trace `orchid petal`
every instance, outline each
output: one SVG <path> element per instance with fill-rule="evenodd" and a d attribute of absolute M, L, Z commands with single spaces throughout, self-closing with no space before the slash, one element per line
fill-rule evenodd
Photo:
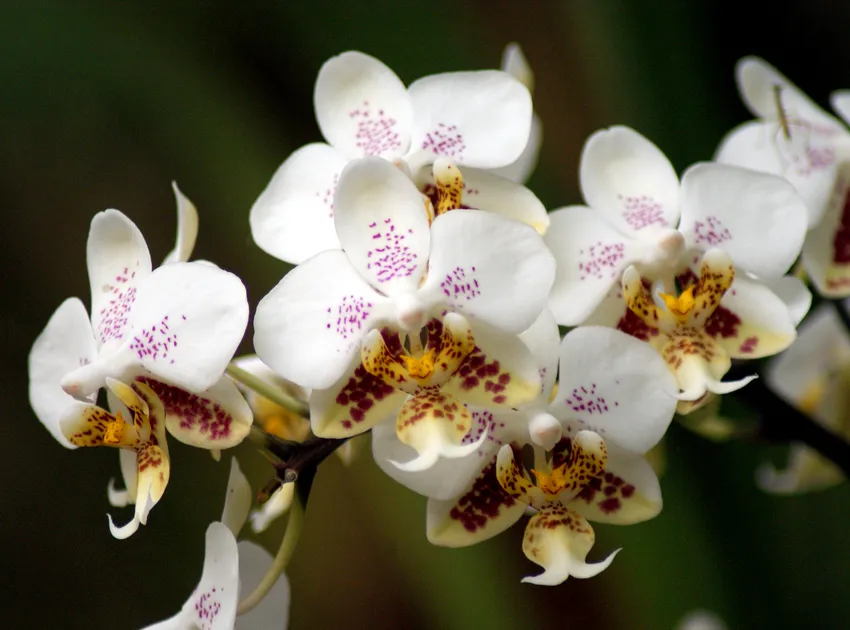
<path fill-rule="evenodd" d="M 769 363 L 766 377 L 769 385 L 786 400 L 802 408 L 822 424 L 828 425 L 830 420 L 825 415 L 816 400 L 823 395 L 832 375 L 841 373 L 850 363 L 850 343 L 832 304 L 821 304 L 805 321 L 800 328 L 797 340 L 786 350 Z"/>
<path fill-rule="evenodd" d="M 526 87 L 506 72 L 492 70 L 440 74 L 421 78 L 408 87 L 415 114 L 410 153 L 407 158 L 413 168 L 431 162 L 438 156 L 450 157 L 461 166 L 480 168 L 497 168 L 513 163 L 527 146 L 532 116 L 531 97 Z"/>
<path fill-rule="evenodd" d="M 835 172 L 834 163 L 826 164 L 830 155 L 834 158 L 833 149 L 825 147 L 811 147 L 810 138 L 801 147 L 795 135 L 793 142 L 781 140 L 776 124 L 758 120 L 745 123 L 733 129 L 722 141 L 715 155 L 715 162 L 751 169 L 765 173 L 782 176 L 793 185 L 807 206 L 807 224 L 810 229 L 819 223 L 825 210 Z"/>
<path fill-rule="evenodd" d="M 480 457 L 480 471 L 467 481 L 466 489 L 456 499 L 443 501 L 434 499 L 428 500 L 426 529 L 428 540 L 433 544 L 449 547 L 467 546 L 493 537 L 509 528 L 522 517 L 527 506 L 514 498 L 503 489 L 496 477 L 495 470 L 496 464 L 495 457 Z"/>
<path fill-rule="evenodd" d="M 520 338 L 536 358 L 538 369 L 542 382 L 542 387 L 539 399 L 544 402 L 548 402 L 555 383 L 558 371 L 559 351 L 561 341 L 559 329 L 550 310 L 546 307 L 533 325 L 521 334 Z"/>
<path fill-rule="evenodd" d="M 786 272 L 799 255 L 806 232 L 807 218 L 806 206 L 789 183 L 782 178 L 732 166 L 712 163 L 700 163 L 689 168 L 682 178 L 682 220 L 679 228 L 690 245 L 705 249 L 720 246 L 729 253 L 736 266 L 761 276 L 779 276 Z"/>
<path fill-rule="evenodd" d="M 476 209 L 483 210 L 516 220 L 531 226 L 541 235 L 547 231 L 550 221 L 544 205 L 530 189 L 491 171 L 469 168 L 464 168 L 462 172 L 463 188 L 459 207 L 466 209 Z M 416 177 L 418 188 L 431 198 L 433 205 L 436 188 L 432 168 L 426 167 L 419 171 Z"/>
<path fill-rule="evenodd" d="M 777 120 L 779 116 L 776 95 L 776 85 L 780 88 L 781 102 L 786 116 L 808 119 L 826 126 L 840 128 L 840 124 L 836 119 L 825 112 L 775 68 L 762 59 L 754 56 L 749 56 L 741 59 L 736 66 L 736 78 L 742 99 L 753 114 L 760 118 L 768 120 Z"/>
<path fill-rule="evenodd" d="M 272 522 L 287 512 L 290 508 L 294 499 L 295 483 L 287 483 L 280 486 L 258 509 L 251 512 L 250 517 L 252 530 L 257 534 L 266 530 Z"/>
<path fill-rule="evenodd" d="M 237 617 L 233 630 L 267 630 L 277 628 L 284 630 L 288 625 L 291 596 L 291 589 L 286 575 L 282 574 L 260 603 L 250 611 Z M 264 548 L 250 541 L 243 540 L 238 543 L 238 568 L 241 593 L 252 593 L 272 566 L 273 558 Z"/>
<path fill-rule="evenodd" d="M 419 456 L 407 462 L 390 461 L 402 471 L 413 472 L 424 471 L 431 467 L 441 458 L 453 459 L 466 457 L 476 451 L 486 439 L 485 433 L 472 443 L 462 444 L 472 425 L 471 414 L 467 407 L 451 395 L 438 391 L 423 391 L 408 399 L 399 410 L 396 423 L 396 431 L 400 441 L 414 448 Z"/>
<path fill-rule="evenodd" d="M 452 394 L 463 402 L 483 408 L 502 407 L 516 407 L 534 400 L 541 395 L 542 385 L 537 359 L 519 337 L 502 333 L 483 324 L 471 322 L 476 347 L 465 359 L 449 381 L 443 385 L 441 391 Z"/>
<path fill-rule="evenodd" d="M 495 173 L 471 168 L 463 169 L 464 182 L 463 201 L 464 207 L 484 210 L 527 224 L 540 234 L 545 234 L 550 224 L 550 218 L 542 202 L 530 189 Z"/>
<path fill-rule="evenodd" d="M 140 283 L 133 307 L 129 315 L 124 343 L 116 353 L 66 375 L 62 383 L 66 391 L 87 394 L 101 386 L 108 375 L 124 381 L 141 368 L 176 385 L 199 392 L 213 385 L 222 375 L 244 333 L 248 318 L 248 307 L 244 285 L 235 275 L 203 262 L 176 262 L 158 268 Z"/>
<path fill-rule="evenodd" d="M 812 293 L 800 278 L 793 276 L 785 276 L 777 278 L 762 279 L 762 283 L 775 295 L 782 300 L 788 309 L 793 325 L 797 326 L 801 323 L 809 311 L 812 303 Z"/>
<path fill-rule="evenodd" d="M 198 214 L 195 206 L 178 188 L 176 182 L 172 182 L 172 187 L 176 199 L 178 219 L 177 234 L 175 247 L 166 257 L 163 264 L 174 262 L 185 262 L 190 259 L 197 238 L 198 228 Z"/>
<path fill-rule="evenodd" d="M 341 248 L 334 225 L 334 198 L 339 177 L 348 160 L 335 149 L 325 144 L 313 143 L 300 148 L 290 155 L 277 170 L 264 190 L 253 204 L 249 216 L 252 237 L 259 247 L 276 258 L 295 264 L 299 264 L 322 251 Z"/>
<path fill-rule="evenodd" d="M 165 422 L 168 432 L 180 441 L 188 445 L 211 450 L 229 448 L 242 442 L 248 434 L 253 420 L 253 416 L 250 408 L 237 387 L 228 377 L 224 377 L 211 387 L 200 394 L 196 394 L 150 377 L 140 376 L 136 381 L 147 384 L 162 402 L 166 413 Z"/>
<path fill-rule="evenodd" d="M 558 395 L 550 406 L 551 413 L 565 422 L 569 433 L 585 429 L 598 433 L 605 439 L 634 453 L 645 453 L 661 439 L 670 424 L 675 410 L 677 389 L 675 379 L 658 353 L 647 344 L 617 330 L 599 327 L 580 327 L 567 334 L 561 346 Z"/>
<path fill-rule="evenodd" d="M 204 630 L 232 630 L 236 619 L 239 591 L 239 552 L 236 541 L 231 531 L 222 523 L 212 522 L 207 529 L 203 572 L 199 583 L 179 613 L 170 619 L 149 626 L 143 630 L 187 630 L 191 628 L 204 628 Z"/>
<path fill-rule="evenodd" d="M 133 449 L 141 444 L 140 432 L 133 425 L 133 418 L 124 418 L 119 411 L 114 415 L 105 409 L 94 405 L 84 405 L 80 407 L 68 406 L 59 421 L 59 426 L 65 437 L 72 445 L 90 447 L 103 445 Z"/>
<path fill-rule="evenodd" d="M 250 484 L 241 469 L 235 456 L 232 459 L 224 505 L 222 513 L 221 522 L 230 529 L 234 537 L 238 536 L 248 516 L 252 501 L 252 493 Z"/>
<path fill-rule="evenodd" d="M 359 351 L 362 337 L 390 313 L 390 304 L 363 280 L 342 251 L 327 251 L 316 256 L 291 271 L 258 305 L 254 319 L 254 347 L 263 361 L 284 378 L 310 388 L 327 388 L 340 378 Z"/>
<path fill-rule="evenodd" d="M 802 259 L 812 281 L 819 293 L 825 297 L 842 298 L 850 295 L 850 174 L 850 163 L 845 162 L 839 168 L 823 218 L 817 226 L 809 232 L 803 248 Z"/>
<path fill-rule="evenodd" d="M 530 505 L 535 502 L 536 497 L 542 492 L 531 482 L 525 473 L 522 465 L 517 463 L 513 446 L 505 443 L 498 451 L 495 471 L 496 477 L 502 489 L 511 496 L 525 504 Z"/>
<path fill-rule="evenodd" d="M 618 524 L 630 524 L 645 521 L 657 515 L 662 509 L 661 490 L 657 476 L 647 461 L 641 456 L 635 455 L 619 447 L 613 442 L 606 443 L 608 455 L 603 473 L 594 478 L 569 504 L 570 509 L 595 522 Z"/>
<path fill-rule="evenodd" d="M 613 226 L 634 238 L 639 238 L 649 226 L 675 228 L 679 215 L 679 180 L 670 162 L 657 146 L 643 136 L 628 127 L 616 126 L 595 133 L 586 141 L 582 154 L 580 168 L 580 183 L 585 202 Z"/>
<path fill-rule="evenodd" d="M 455 210 L 435 218 L 431 228 L 431 253 L 428 277 L 420 292 L 425 302 L 431 304 L 444 304 L 451 309 L 505 331 L 519 333 L 528 328 L 542 312 L 555 275 L 555 261 L 539 235 L 527 225 L 489 213 L 472 210 Z M 500 253 L 496 258 L 491 253 L 495 251 Z"/>
<path fill-rule="evenodd" d="M 704 349 L 698 353 L 676 353 L 668 348 L 678 346 L 676 338 L 666 348 L 662 348 L 662 352 L 670 364 L 682 392 L 677 397 L 686 404 L 680 404 L 676 410 L 681 414 L 691 413 L 712 400 L 706 393 L 724 394 L 739 390 L 758 376 L 752 375 L 733 381 L 720 381 L 732 365 L 727 354 L 715 350 L 709 340 L 704 339 Z"/>
<path fill-rule="evenodd" d="M 326 61 L 320 70 L 315 87 L 314 102 L 318 124 L 326 140 L 349 159 L 367 155 L 373 155 L 391 158 L 403 155 L 409 146 L 414 111 L 410 97 L 401 81 L 390 68 L 374 57 L 355 51 L 348 51 Z"/>
<path fill-rule="evenodd" d="M 151 444 L 147 444 L 138 451 L 137 470 L 137 484 L 135 510 L 132 520 L 120 527 L 114 525 L 111 515 L 108 515 L 110 533 L 117 539 L 126 539 L 136 532 L 140 524 L 145 525 L 150 511 L 163 495 L 170 476 L 170 466 L 168 454 L 162 447 Z"/>
<path fill-rule="evenodd" d="M 549 298 L 549 305 L 558 323 L 568 326 L 578 325 L 590 316 L 617 283 L 626 267 L 639 259 L 637 243 L 612 228 L 595 210 L 582 206 L 571 206 L 551 212 L 551 224 L 544 238 L 555 258 L 557 267 L 555 280 Z"/>
<path fill-rule="evenodd" d="M 725 164 L 751 169 L 770 174 L 781 175 L 787 165 L 783 163 L 774 140 L 775 126 L 760 120 L 754 120 L 742 124 L 732 129 L 723 139 L 715 154 L 714 161 Z"/>
<path fill-rule="evenodd" d="M 135 503 L 136 499 L 137 481 L 137 457 L 134 450 L 124 449 L 119 449 L 119 463 L 125 488 L 124 490 L 118 490 L 114 484 L 114 478 L 110 480 L 107 489 L 108 502 L 114 507 L 125 507 Z"/>
<path fill-rule="evenodd" d="M 715 158 L 717 162 L 780 176 L 786 179 L 795 189 L 807 207 L 807 227 L 812 228 L 819 224 L 825 212 L 838 165 L 836 159 L 836 139 L 830 134 L 819 133 L 817 129 L 799 126 L 805 123 L 794 124 L 789 132 L 793 134 L 790 140 L 786 140 L 775 124 L 759 121 L 751 121 L 732 130 L 723 140 Z"/>
<path fill-rule="evenodd" d="M 714 338 L 715 342 L 734 359 L 753 359 L 773 355 L 787 348 L 796 339 L 796 331 L 791 314 L 785 303 L 764 284 L 738 273 L 731 287 L 723 297 L 719 306 L 705 323 L 705 331 Z"/>
<path fill-rule="evenodd" d="M 797 494 L 826 489 L 840 483 L 845 479 L 842 471 L 832 462 L 821 455 L 816 451 L 795 442 L 791 446 L 785 470 L 780 470 L 769 463 L 764 463 L 756 469 L 755 477 L 757 485 L 764 491 L 772 494 L 783 495 Z"/>
<path fill-rule="evenodd" d="M 490 170 L 493 174 L 518 183 L 523 183 L 527 181 L 533 172 L 538 162 L 542 143 L 543 131 L 543 126 L 540 117 L 535 113 L 532 117 L 532 121 L 528 141 L 525 148 L 518 158 L 512 163 L 500 168 Z"/>
<path fill-rule="evenodd" d="M 769 384 L 778 394 L 832 432 L 845 437 L 848 433 L 847 367 L 850 363 L 850 342 L 832 306 L 823 304 L 801 325 L 798 341 L 769 364 L 766 376 Z M 780 471 L 767 462 L 756 470 L 756 481 L 764 491 L 777 494 L 793 494 L 826 488 L 840 482 L 844 474 L 831 462 L 815 451 L 801 444 L 792 443 L 785 469 Z"/>
<path fill-rule="evenodd" d="M 118 210 L 106 210 L 95 215 L 92 221 L 87 243 L 87 266 L 92 295 L 91 323 L 100 345 L 123 340 L 127 335 L 130 326 L 129 315 L 137 298 L 137 290 L 140 282 L 151 273 L 151 258 L 144 238 L 134 223 Z"/>
<path fill-rule="evenodd" d="M 546 506 L 531 518 L 526 528 L 523 540 L 523 551 L 528 559 L 544 568 L 544 572 L 536 576 L 523 578 L 522 582 L 543 585 L 554 585 L 561 584 L 570 576 L 583 579 L 595 576 L 607 568 L 620 550 L 613 551 L 604 561 L 592 564 L 584 562 L 595 541 L 595 535 L 590 525 L 584 517 L 558 504 L 551 504 Z"/>
<path fill-rule="evenodd" d="M 62 377 L 69 372 L 93 360 L 97 355 L 96 345 L 88 315 L 81 301 L 76 298 L 69 298 L 59 306 L 33 344 L 28 360 L 29 390 L 30 403 L 38 419 L 58 442 L 67 448 L 75 448 L 65 437 L 60 429 L 59 421 L 68 406 L 75 406 L 80 411 L 86 404 L 76 400 L 65 392 L 60 385 Z"/>
<path fill-rule="evenodd" d="M 318 123 L 325 139 L 348 159 L 371 155 L 381 156 L 390 159 L 401 155 L 408 149 L 413 118 L 413 107 L 404 85 L 391 69 L 374 57 L 357 51 L 347 51 L 326 61 L 319 72 L 314 91 L 314 106 Z"/>
<path fill-rule="evenodd" d="M 243 336 L 248 322 L 248 307 L 245 288 L 240 279 L 231 273 L 205 263 L 174 263 L 158 268 L 140 288 L 137 300 L 131 315 L 131 327 L 128 349 L 136 354 L 141 365 L 152 373 L 175 384 L 196 391 L 202 391 L 214 385 L 221 377 Z"/>
<path fill-rule="evenodd" d="M 418 471 L 409 471 L 399 468 L 394 462 L 413 461 L 417 456 L 416 450 L 399 439 L 394 425 L 390 423 L 380 423 L 373 428 L 371 437 L 373 454 L 376 463 L 388 476 L 415 492 L 431 498 L 444 501 L 452 499 L 462 494 L 470 482 L 480 471 L 484 463 L 495 456 L 496 450 L 501 444 L 493 434 L 493 415 L 483 410 L 471 410 L 471 428 L 463 440 L 463 445 L 480 444 L 475 452 L 459 458 L 440 458 L 428 470 Z"/>
<path fill-rule="evenodd" d="M 329 438 L 346 438 L 365 432 L 395 412 L 404 402 L 406 395 L 368 372 L 363 366 L 359 357 L 355 357 L 338 380 L 326 389 L 314 389 L 310 398 L 310 419 L 312 430 L 316 436 Z"/>
<path fill-rule="evenodd" d="M 850 124 L 850 91 L 845 90 L 834 91 L 830 96 L 830 103 L 834 111 L 839 114 L 846 124 Z"/>
<path fill-rule="evenodd" d="M 427 265 L 430 237 L 428 217 L 422 196 L 409 178 L 389 162 L 376 156 L 352 161 L 342 172 L 336 192 L 334 221 L 339 240 L 351 263 L 366 281 L 379 291 L 387 295 L 415 291 Z"/>
<path fill-rule="evenodd" d="M 534 79 L 533 72 L 519 44 L 512 42 L 507 45 L 503 51 L 501 69 L 517 79 L 531 92 L 533 92 L 534 84 Z"/>

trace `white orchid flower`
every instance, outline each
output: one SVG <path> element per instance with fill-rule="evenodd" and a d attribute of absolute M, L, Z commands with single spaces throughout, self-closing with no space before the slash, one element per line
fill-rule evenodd
<path fill-rule="evenodd" d="M 39 419 L 63 445 L 69 446 L 59 430 L 58 422 L 67 407 L 91 402 L 108 377 L 125 383 L 144 382 L 161 399 L 166 411 L 166 427 L 171 434 L 187 444 L 212 449 L 228 448 L 243 440 L 251 423 L 251 412 L 235 385 L 222 375 L 247 327 L 248 307 L 244 286 L 236 276 L 205 262 L 179 262 L 191 249 L 198 221 L 186 207 L 191 204 L 175 189 L 181 214 L 177 245 L 164 265 L 152 271 L 148 248 L 136 225 L 118 210 L 107 210 L 94 216 L 87 244 L 87 256 L 92 295 L 92 314 L 90 319 L 80 299 L 70 297 L 58 308 L 31 349 L 29 360 L 30 401 Z"/>
<path fill-rule="evenodd" d="M 421 78 L 407 88 L 383 62 L 362 53 L 350 51 L 328 60 L 319 71 L 314 97 L 317 120 L 327 143 L 308 144 L 294 152 L 280 167 L 250 211 L 252 237 L 263 250 L 280 259 L 297 264 L 326 249 L 339 249 L 341 239 L 335 230 L 336 194 L 343 168 L 352 160 L 369 156 L 384 158 L 415 179 L 425 192 L 433 183 L 431 166 L 438 158 L 448 158 L 463 169 L 465 177 L 465 207 L 512 214 L 544 231 L 549 222 L 542 204 L 527 188 L 487 171 L 515 163 L 528 144 L 532 121 L 532 102 L 526 86 L 506 72 L 494 70 L 448 73 Z"/>
<path fill-rule="evenodd" d="M 493 170 L 492 172 L 509 180 L 519 183 L 523 183 L 527 181 L 537 164 L 542 142 L 542 122 L 536 112 L 533 115 L 528 141 L 521 155 L 512 164 Z M 528 62 L 519 45 L 514 42 L 506 46 L 503 52 L 501 69 L 514 77 L 524 85 L 533 96 L 534 90 L 534 74 Z"/>
<path fill-rule="evenodd" d="M 805 412 L 813 419 L 836 434 L 847 439 L 850 435 L 850 399 L 848 395 L 850 380 L 850 341 L 832 306 L 824 303 L 807 318 L 800 328 L 798 338 L 792 346 L 769 363 L 766 375 L 768 383 L 779 395 Z M 779 470 L 769 463 L 765 463 L 757 470 L 756 479 L 762 489 L 773 494 L 796 494 L 828 488 L 844 481 L 844 475 L 836 465 L 802 444 L 796 443 L 791 445 L 785 470 Z"/>
<path fill-rule="evenodd" d="M 484 431 L 488 435 L 475 452 L 463 459 L 442 461 L 427 471 L 414 474 L 394 470 L 384 462 L 404 455 L 406 448 L 385 431 L 375 431 L 373 441 L 376 458 L 386 472 L 404 484 L 429 497 L 427 530 L 430 541 L 444 546 L 465 546 L 495 536 L 520 520 L 529 505 L 539 511 L 526 528 L 525 554 L 546 569 L 545 575 L 527 580 L 542 584 L 560 583 L 569 576 L 589 577 L 607 566 L 612 557 L 597 566 L 583 562 L 594 540 L 587 520 L 625 524 L 646 520 L 661 511 L 661 496 L 657 478 L 642 456 L 661 439 L 672 418 L 676 404 L 676 383 L 661 359 L 647 345 L 619 331 L 597 327 L 580 328 L 570 332 L 552 355 L 551 327 L 541 322 L 525 340 L 534 348 L 545 378 L 538 399 L 507 414 L 479 410 L 468 441 L 477 441 Z M 536 456 L 534 484 L 513 460 L 513 448 L 532 443 Z M 560 383 L 553 398 L 555 374 L 560 363 Z M 543 531 L 542 522 L 552 524 L 550 532 Z"/>
<path fill-rule="evenodd" d="M 703 163 L 689 167 L 680 181 L 666 156 L 646 138 L 626 127 L 615 127 L 592 134 L 584 146 L 580 171 L 581 187 L 587 206 L 572 206 L 554 211 L 546 239 L 559 265 L 549 305 L 560 324 L 607 323 L 612 310 L 625 314 L 617 294 L 623 271 L 632 264 L 648 280 L 662 279 L 668 284 L 709 248 L 720 247 L 727 251 L 738 269 L 766 280 L 781 277 L 796 260 L 802 246 L 806 222 L 806 207 L 791 185 L 782 178 L 727 165 Z M 796 293 L 807 293 L 798 281 L 782 281 L 797 284 Z"/>
<path fill-rule="evenodd" d="M 720 162 L 737 165 L 784 177 L 793 185 L 806 204 L 809 230 L 802 253 L 805 267 L 820 293 L 832 297 L 850 296 L 850 233 L 846 226 L 850 217 L 850 132 L 846 126 L 850 121 L 850 91 L 837 91 L 832 94 L 831 105 L 840 118 L 834 117 L 822 109 L 771 65 L 756 57 L 746 57 L 737 62 L 736 77 L 741 97 L 756 119 L 738 126 L 725 137 L 717 151 L 716 159 Z"/>
<path fill-rule="evenodd" d="M 147 627 L 143 630 L 285 630 L 288 625 L 290 602 L 290 587 L 285 575 L 281 576 L 263 600 L 248 613 L 236 616 L 240 595 L 253 590 L 263 577 L 272 563 L 272 557 L 266 550 L 253 542 L 236 540 L 248 514 L 251 501 L 251 487 L 233 458 L 226 499 L 221 521 L 211 523 L 206 532 L 205 554 L 202 575 L 198 585 L 180 611 L 173 617 Z"/>
<path fill-rule="evenodd" d="M 448 310 L 512 334 L 526 329 L 542 311 L 554 273 L 554 263 L 540 236 L 524 224 L 488 213 L 468 210 L 453 210 L 435 218 L 431 226 L 420 194 L 408 178 L 386 161 L 376 158 L 364 158 L 349 165 L 341 177 L 334 220 L 344 251 L 325 251 L 292 270 L 259 304 L 255 318 L 255 347 L 261 359 L 283 377 L 305 387 L 326 389 L 340 379 L 359 354 L 361 342 L 371 330 L 387 327 L 416 336 L 431 317 L 439 317 Z"/>

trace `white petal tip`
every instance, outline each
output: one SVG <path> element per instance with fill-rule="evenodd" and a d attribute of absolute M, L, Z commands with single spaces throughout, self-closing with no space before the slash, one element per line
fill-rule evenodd
<path fill-rule="evenodd" d="M 713 393 L 718 394 L 724 394 L 736 391 L 742 388 L 759 377 L 755 374 L 735 381 L 724 382 L 711 380 L 706 382 L 707 389 Z"/>
<path fill-rule="evenodd" d="M 251 524 L 251 528 L 254 533 L 261 533 L 267 529 L 271 521 L 266 515 L 259 511 L 254 511 L 248 516 Z"/>
<path fill-rule="evenodd" d="M 438 452 L 436 450 L 423 453 L 414 459 L 404 463 L 393 460 L 389 460 L 391 464 L 400 470 L 406 472 L 420 472 L 429 469 L 436 463 L 439 458 Z"/>
<path fill-rule="evenodd" d="M 615 557 L 621 550 L 621 548 L 614 551 L 605 559 L 597 563 L 588 564 L 582 561 L 570 566 L 560 566 L 556 568 L 548 569 L 539 575 L 522 578 L 521 582 L 545 586 L 553 586 L 561 584 L 570 577 L 581 579 L 585 579 L 593 577 L 597 575 L 609 567 Z"/>
<path fill-rule="evenodd" d="M 140 524 L 139 519 L 135 517 L 125 525 L 120 527 L 116 526 L 113 521 L 111 515 L 107 514 L 110 532 L 114 538 L 121 540 L 127 539 L 135 533 L 138 529 Z"/>

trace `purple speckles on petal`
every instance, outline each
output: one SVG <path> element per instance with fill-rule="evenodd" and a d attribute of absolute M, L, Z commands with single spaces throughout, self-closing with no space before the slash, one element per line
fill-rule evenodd
<path fill-rule="evenodd" d="M 334 197 L 335 195 L 339 177 L 339 173 L 335 173 L 331 184 L 326 189 L 315 192 L 315 196 L 321 199 L 322 203 L 328 208 L 328 216 L 333 219 L 334 213 Z"/>
<path fill-rule="evenodd" d="M 837 129 L 831 126 L 818 124 L 808 120 L 799 118 L 788 118 L 789 128 L 791 136 L 790 142 L 784 141 L 784 138 L 779 137 L 777 147 L 780 157 L 797 176 L 808 177 L 818 172 L 833 166 L 836 161 L 836 153 L 834 145 L 838 134 Z"/>
<path fill-rule="evenodd" d="M 221 609 L 221 605 L 215 595 L 216 588 L 198 595 L 196 593 L 196 597 L 194 608 L 201 630 L 210 630 L 213 626 L 215 620 Z"/>
<path fill-rule="evenodd" d="M 136 287 L 131 284 L 137 273 L 125 267 L 122 272 L 115 276 L 112 284 L 108 284 L 103 287 L 104 291 L 112 295 L 107 305 L 99 311 L 100 320 L 97 326 L 101 344 L 104 344 L 112 340 L 119 340 L 123 338 L 129 315 L 136 296 Z M 138 267 L 138 260 L 134 266 Z"/>
<path fill-rule="evenodd" d="M 179 418 L 179 427 L 182 431 L 195 432 L 210 441 L 225 440 L 231 437 L 232 431 L 233 418 L 229 411 L 223 407 L 219 403 L 179 388 L 148 377 L 139 377 L 136 379 L 150 387 L 163 404 L 166 414 L 172 418 Z"/>
<path fill-rule="evenodd" d="M 597 387 L 595 383 L 591 383 L 590 385 L 577 387 L 573 389 L 570 395 L 566 400 L 566 404 L 575 412 L 583 412 L 592 415 L 596 414 L 600 415 L 609 411 L 609 403 L 604 397 L 597 395 Z M 612 403 L 617 406 L 616 402 Z"/>
<path fill-rule="evenodd" d="M 605 244 L 598 242 L 585 249 L 580 250 L 578 266 L 580 276 L 580 280 L 591 279 L 603 279 L 606 275 L 611 278 L 616 278 L 619 268 L 618 264 L 624 259 L 624 244 L 620 242 Z"/>
<path fill-rule="evenodd" d="M 468 269 L 461 267 L 456 267 L 449 273 L 445 277 L 440 285 L 444 295 L 458 307 L 462 306 L 462 301 L 469 301 L 480 295 L 481 292 L 479 283 L 475 276 L 476 268 L 473 266 Z"/>
<path fill-rule="evenodd" d="M 344 297 L 335 307 L 328 307 L 326 311 L 329 320 L 326 325 L 327 330 L 334 330 L 342 339 L 347 340 L 362 330 L 363 322 L 370 315 L 372 304 L 359 296 L 349 295 Z"/>
<path fill-rule="evenodd" d="M 364 101 L 361 107 L 348 112 L 349 117 L 356 121 L 357 129 L 355 133 L 356 147 L 363 151 L 364 155 L 378 155 L 389 152 L 395 152 L 401 148 L 401 141 L 399 133 L 395 128 L 398 121 L 385 113 L 383 109 L 373 111 L 368 101 Z"/>
<path fill-rule="evenodd" d="M 645 195 L 637 196 L 628 196 L 618 195 L 624 208 L 622 215 L 629 226 L 636 230 L 640 230 L 650 225 L 657 225 L 666 226 L 667 222 L 664 217 L 662 205 L 651 197 Z"/>
<path fill-rule="evenodd" d="M 499 429 L 504 427 L 504 423 L 496 422 L 492 413 L 485 410 L 472 411 L 472 424 L 470 430 L 464 437 L 461 443 L 464 445 L 475 443 L 486 432 L 487 435 L 486 440 L 499 446 L 503 444 L 502 440 L 498 436 Z M 478 452 L 479 457 L 483 457 L 485 453 L 480 449 Z"/>
<path fill-rule="evenodd" d="M 418 256 L 405 242 L 408 236 L 414 232 L 410 229 L 404 230 L 397 229 L 392 219 L 388 218 L 381 222 L 375 222 L 368 224 L 371 231 L 372 248 L 367 253 L 367 269 L 372 270 L 379 282 L 384 283 L 399 277 L 409 277 L 418 269 Z"/>
<path fill-rule="evenodd" d="M 729 240 L 733 237 L 730 232 L 716 216 L 708 216 L 705 221 L 695 221 L 694 226 L 696 237 L 696 243 L 711 246 L 715 246 Z"/>
<path fill-rule="evenodd" d="M 463 156 L 463 152 L 466 148 L 463 136 L 456 125 L 450 125 L 443 123 L 438 123 L 434 129 L 426 134 L 421 147 L 424 150 L 430 150 L 436 155 L 451 157 L 457 160 L 462 160 Z"/>
<path fill-rule="evenodd" d="M 140 360 L 166 361 L 174 364 L 174 360 L 170 355 L 171 349 L 178 346 L 178 335 L 169 328 L 169 318 L 166 314 L 160 322 L 149 327 L 141 329 L 130 344 L 129 349 L 135 352 Z M 183 321 L 187 317 L 183 315 Z"/>

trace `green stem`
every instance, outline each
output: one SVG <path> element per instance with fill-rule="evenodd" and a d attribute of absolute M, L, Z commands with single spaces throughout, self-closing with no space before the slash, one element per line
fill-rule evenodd
<path fill-rule="evenodd" d="M 285 533 L 282 539 L 281 544 L 272 564 L 260 583 L 252 593 L 239 602 L 237 609 L 237 615 L 242 615 L 248 613 L 264 599 L 283 573 L 287 566 L 297 545 L 302 529 L 304 513 L 299 499 L 295 497 L 292 503 Z"/>
<path fill-rule="evenodd" d="M 309 418 L 309 406 L 293 397 L 276 387 L 259 378 L 247 371 L 231 363 L 226 369 L 226 373 L 234 379 L 264 397 L 292 412 L 306 418 Z"/>

